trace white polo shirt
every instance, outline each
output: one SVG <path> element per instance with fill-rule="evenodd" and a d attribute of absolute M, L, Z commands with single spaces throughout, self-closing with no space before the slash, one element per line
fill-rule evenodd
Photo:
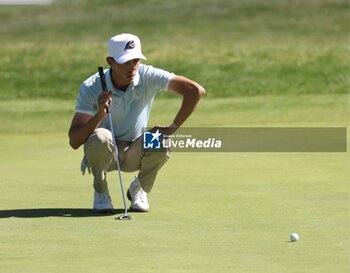
<path fill-rule="evenodd" d="M 110 107 L 116 139 L 126 141 L 132 141 L 143 133 L 143 128 L 147 127 L 151 108 L 155 95 L 162 91 L 167 90 L 168 85 L 174 74 L 148 65 L 140 64 L 134 80 L 128 87 L 125 92 L 117 89 L 113 86 L 111 79 L 110 69 L 105 70 L 107 89 L 112 92 L 112 104 Z M 98 111 L 98 103 L 97 99 L 100 94 L 102 89 L 99 75 L 96 73 L 82 83 L 75 108 L 75 112 L 88 114 L 94 116 Z M 99 127 L 108 129 L 109 123 L 106 117 L 101 123 Z"/>

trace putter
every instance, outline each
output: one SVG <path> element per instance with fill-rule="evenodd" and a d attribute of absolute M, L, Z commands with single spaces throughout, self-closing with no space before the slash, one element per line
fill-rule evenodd
<path fill-rule="evenodd" d="M 114 152 L 116 160 L 117 167 L 119 178 L 122 195 L 123 202 L 124 208 L 124 214 L 116 218 L 116 219 L 121 220 L 130 220 L 133 218 L 128 214 L 125 197 L 124 190 L 121 173 L 119 160 L 118 155 L 118 151 L 116 142 L 115 137 L 112 119 L 112 117 L 108 106 L 106 109 L 109 121 L 109 124 L 112 135 L 114 147 Z M 108 92 L 105 79 L 105 75 L 102 67 L 98 67 L 98 70 L 101 82 L 102 89 L 104 92 Z"/>

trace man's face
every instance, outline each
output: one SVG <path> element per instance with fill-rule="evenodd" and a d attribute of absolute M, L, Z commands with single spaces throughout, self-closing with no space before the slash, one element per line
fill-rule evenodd
<path fill-rule="evenodd" d="M 122 64 L 118 64 L 115 60 L 113 63 L 112 68 L 115 72 L 116 71 L 118 79 L 124 83 L 127 84 L 131 83 L 134 79 L 140 63 L 140 59 L 134 59 Z"/>

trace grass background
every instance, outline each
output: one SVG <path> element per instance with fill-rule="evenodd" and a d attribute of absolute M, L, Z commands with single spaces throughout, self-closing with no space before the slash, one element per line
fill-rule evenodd
<path fill-rule="evenodd" d="M 148 59 L 148 63 L 191 77 L 201 82 L 208 90 L 207 97 L 251 96 L 256 94 L 347 93 L 348 79 L 348 3 L 343 0 L 300 1 L 273 0 L 265 1 L 250 0 L 246 1 L 209 0 L 173 1 L 145 0 L 130 5 L 129 1 L 88 0 L 90 1 L 75 0 L 77 1 L 59 1 L 54 5 L 38 7 L 25 6 L 21 7 L 2 6 L 0 12 L 1 61 L 0 70 L 0 80 L 2 84 L 1 98 L 49 98 L 74 99 L 80 81 L 96 71 L 96 67 L 105 63 L 106 41 L 110 36 L 123 32 L 137 33 L 143 41 L 143 50 Z"/>
<path fill-rule="evenodd" d="M 151 213 L 134 215 L 133 222 L 117 222 L 114 215 L 102 216 L 91 214 L 92 196 L 91 177 L 81 176 L 79 170 L 82 151 L 72 151 L 68 145 L 67 131 L 73 112 L 76 95 L 81 82 L 105 63 L 106 42 L 109 37 L 121 32 L 131 32 L 140 35 L 148 63 L 197 80 L 206 87 L 207 93 L 196 111 L 187 122 L 185 126 L 266 126 L 349 127 L 349 23 L 349 3 L 344 0 L 292 0 L 247 1 L 209 0 L 173 1 L 145 0 L 140 1 L 78 0 L 74 1 L 59 1 L 49 6 L 0 6 L 0 193 L 0 272 L 175 272 L 300 273 L 349 272 L 349 158 L 347 153 L 176 153 L 160 173 L 154 190 L 150 195 Z M 168 124 L 178 109 L 180 100 L 160 93 L 153 107 L 150 124 Z M 116 176 L 110 174 L 109 184 L 115 206 L 121 208 L 122 204 Z M 298 243 L 288 243 L 289 235 L 295 231 L 302 237 Z M 134 174 L 122 174 L 126 187 Z"/>

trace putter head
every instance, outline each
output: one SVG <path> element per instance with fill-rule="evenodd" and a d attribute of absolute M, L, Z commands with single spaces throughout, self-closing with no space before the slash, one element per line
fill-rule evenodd
<path fill-rule="evenodd" d="M 115 219 L 122 220 L 132 220 L 132 217 L 131 216 L 127 214 L 124 214 L 120 216 Z"/>

